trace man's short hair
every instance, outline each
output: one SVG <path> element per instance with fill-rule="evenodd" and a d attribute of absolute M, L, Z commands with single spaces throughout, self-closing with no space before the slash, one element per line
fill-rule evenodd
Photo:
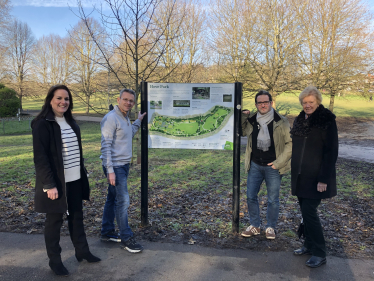
<path fill-rule="evenodd" d="M 121 90 L 119 94 L 120 99 L 122 95 L 125 91 L 126 92 L 132 94 L 134 97 L 135 102 L 136 100 L 136 94 L 134 90 L 125 88 Z"/>
<path fill-rule="evenodd" d="M 269 101 L 272 101 L 272 97 L 270 93 L 269 92 L 264 90 L 261 90 L 256 94 L 255 99 L 255 103 L 257 103 L 257 97 L 261 95 L 267 95 L 269 97 Z"/>
<path fill-rule="evenodd" d="M 302 106 L 303 99 L 308 96 L 314 96 L 316 99 L 319 106 L 322 102 L 322 95 L 318 89 L 314 86 L 308 86 L 300 93 L 299 98 L 300 103 Z"/>

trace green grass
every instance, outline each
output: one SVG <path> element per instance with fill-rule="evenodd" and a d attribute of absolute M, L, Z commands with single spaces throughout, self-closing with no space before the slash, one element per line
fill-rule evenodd
<path fill-rule="evenodd" d="M 107 98 L 106 93 L 100 94 L 93 95 L 90 100 L 90 104 L 94 107 L 96 111 L 90 109 L 90 114 L 95 115 L 103 115 L 107 113 Z M 41 110 L 43 103 L 44 105 L 44 100 L 45 96 L 40 97 L 27 97 L 23 98 L 22 102 L 22 106 L 23 110 Z M 73 96 L 73 114 L 85 114 L 86 110 L 86 104 L 82 100 L 75 96 Z M 116 102 L 117 96 L 110 97 L 110 103 L 116 106 L 117 100 Z"/>
<path fill-rule="evenodd" d="M 214 186 L 214 190 L 209 191 L 218 194 L 225 194 L 232 191 L 232 151 L 212 150 L 166 149 L 149 149 L 149 189 L 162 187 L 168 195 L 173 196 L 175 192 L 182 192 L 186 190 L 206 191 L 207 186 Z M 31 133 L 20 135 L 0 136 L 0 187 L 10 188 L 20 185 L 33 185 L 35 179 L 33 157 L 32 138 Z M 100 124 L 92 122 L 80 122 L 82 138 L 83 152 L 85 160 L 85 165 L 90 175 L 89 179 L 92 187 L 101 186 L 107 182 L 103 176 L 100 157 Z M 345 173 L 346 168 L 352 169 L 351 165 L 359 165 L 342 162 L 337 169 L 337 182 L 340 196 L 353 196 L 361 198 L 374 197 L 374 191 L 369 176 L 372 172 L 369 165 L 353 166 L 359 171 L 355 174 Z M 139 191 L 141 177 L 139 168 L 133 168 L 129 180 L 129 187 Z M 280 194 L 285 199 L 290 192 L 290 174 L 283 176 Z M 244 170 L 244 150 L 241 154 L 241 181 L 242 191 L 245 191 L 246 181 L 246 174 Z M 258 196 L 266 196 L 266 187 L 264 183 Z"/>
<path fill-rule="evenodd" d="M 1 119 L 0 122 L 0 135 L 7 135 L 18 134 L 27 132 L 31 132 L 31 126 L 30 128 L 31 119 L 29 120 L 22 120 L 18 121 L 15 118 L 11 120 L 7 119 Z"/>
<path fill-rule="evenodd" d="M 368 118 L 373 118 L 374 102 L 370 102 L 366 99 L 362 97 L 355 95 L 347 95 L 345 96 L 335 97 L 334 108 L 333 113 L 338 117 L 345 117 Z M 298 99 L 299 91 L 294 93 L 285 93 L 276 98 L 276 107 L 279 112 L 284 115 L 288 115 L 295 116 L 299 114 L 302 109 Z M 254 97 L 251 98 L 243 99 L 243 108 L 251 110 L 251 111 L 256 110 L 254 104 Z M 329 96 L 323 95 L 323 99 L 322 103 L 325 107 L 329 108 L 330 98 Z"/>
<path fill-rule="evenodd" d="M 344 96 L 335 97 L 334 113 L 339 117 L 373 118 L 374 102 L 369 102 L 367 98 L 351 93 Z M 280 114 L 296 116 L 302 109 L 302 108 L 298 100 L 298 96 L 301 91 L 290 93 L 284 93 L 278 96 L 276 100 L 276 109 L 282 113 Z M 92 98 L 90 103 L 96 108 L 98 108 L 97 112 L 90 110 L 90 114 L 95 115 L 107 113 L 106 106 L 107 108 L 106 99 L 106 94 L 95 94 Z M 24 110 L 40 110 L 43 103 L 44 98 L 32 98 L 28 97 L 23 99 L 23 106 Z M 85 114 L 86 110 L 86 106 L 85 103 L 76 97 L 74 97 L 74 108 L 73 112 L 76 114 Z M 243 99 L 243 108 L 246 109 L 255 110 L 254 101 L 254 97 Z M 329 107 L 330 97 L 326 95 L 323 95 L 323 104 L 325 107 Z M 110 101 L 114 106 L 116 103 L 116 96 L 111 97 Z"/>

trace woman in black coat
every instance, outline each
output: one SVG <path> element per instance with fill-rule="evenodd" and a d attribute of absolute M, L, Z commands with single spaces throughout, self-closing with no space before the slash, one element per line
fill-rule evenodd
<path fill-rule="evenodd" d="M 291 180 L 292 194 L 298 197 L 303 219 L 305 240 L 304 244 L 302 248 L 294 251 L 294 255 L 312 254 L 311 258 L 307 260 L 306 265 L 313 268 L 318 267 L 326 262 L 326 247 L 321 224 L 317 213 L 317 209 L 322 199 L 334 197 L 337 193 L 336 184 L 336 170 L 335 166 L 338 154 L 338 133 L 334 114 L 322 105 L 322 96 L 318 89 L 310 85 L 300 94 L 299 99 L 304 110 L 296 117 L 291 133 L 292 139 Z"/>
<path fill-rule="evenodd" d="M 89 185 L 86 171 L 83 165 L 82 149 L 80 131 L 79 127 L 72 117 L 73 100 L 70 91 L 65 85 L 58 85 L 50 87 L 41 111 L 32 122 L 33 146 L 36 176 L 35 193 L 35 212 L 46 213 L 45 229 L 44 233 L 49 265 L 56 275 L 68 276 L 69 272 L 64 266 L 61 259 L 60 232 L 63 221 L 63 213 L 67 214 L 69 233 L 75 249 L 75 255 L 78 261 L 85 259 L 89 262 L 97 262 L 101 260 L 90 253 L 84 229 L 82 200 L 89 200 Z"/>

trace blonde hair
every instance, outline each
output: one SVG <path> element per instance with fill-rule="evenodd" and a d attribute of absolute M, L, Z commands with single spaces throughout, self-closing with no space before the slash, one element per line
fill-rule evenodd
<path fill-rule="evenodd" d="M 316 87 L 312 86 L 308 86 L 300 93 L 299 98 L 300 103 L 302 106 L 303 99 L 308 96 L 314 96 L 316 99 L 319 106 L 322 102 L 322 95 L 318 89 Z"/>

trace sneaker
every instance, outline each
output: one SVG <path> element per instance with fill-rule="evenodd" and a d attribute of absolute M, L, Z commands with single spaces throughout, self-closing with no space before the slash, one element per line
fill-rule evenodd
<path fill-rule="evenodd" d="M 128 251 L 132 253 L 137 253 L 142 251 L 143 250 L 143 246 L 142 246 L 136 242 L 136 241 L 132 236 L 130 239 L 121 243 L 121 248 L 126 249 Z"/>
<path fill-rule="evenodd" d="M 101 235 L 100 240 L 103 242 L 121 242 L 121 240 L 120 235 L 113 230 L 104 235 Z"/>
<path fill-rule="evenodd" d="M 273 228 L 272 227 L 268 227 L 267 229 L 266 227 L 266 238 L 269 239 L 275 239 L 275 232 Z"/>
<path fill-rule="evenodd" d="M 241 233 L 241 236 L 246 237 L 251 237 L 257 235 L 261 234 L 260 233 L 260 227 L 255 227 L 251 225 L 246 229 L 246 230 Z"/>

